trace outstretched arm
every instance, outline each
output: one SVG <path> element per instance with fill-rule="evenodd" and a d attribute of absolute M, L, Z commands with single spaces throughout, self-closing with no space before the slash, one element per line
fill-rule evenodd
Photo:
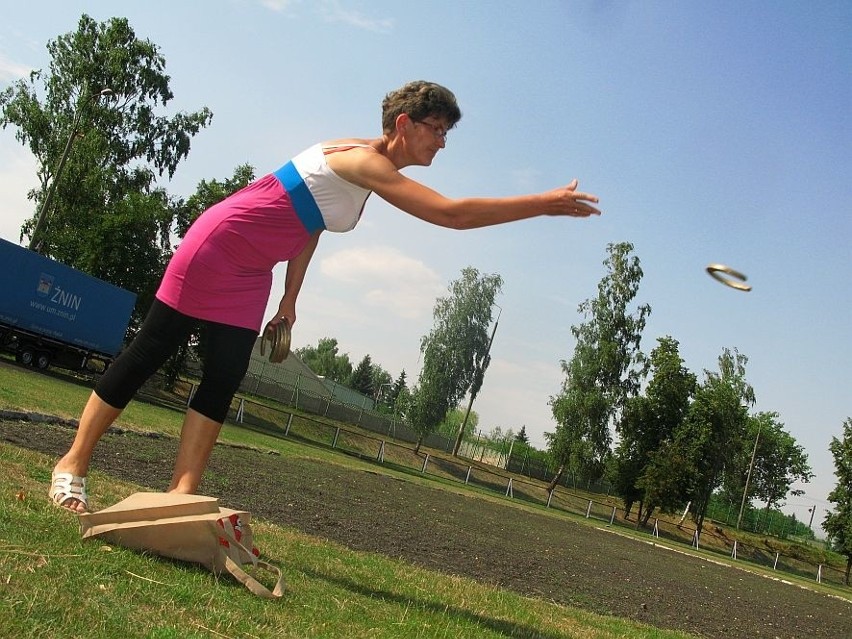
<path fill-rule="evenodd" d="M 295 324 L 296 320 L 295 304 L 306 274 L 308 266 L 315 251 L 322 230 L 313 233 L 307 245 L 298 255 L 288 261 L 285 279 L 285 290 L 276 313 L 269 323 L 274 326 L 280 322 L 283 317 L 287 319 L 291 327 Z"/>
<path fill-rule="evenodd" d="M 358 168 L 358 181 L 394 206 L 430 223 L 450 228 L 467 229 L 494 225 L 544 215 L 583 217 L 601 214 L 594 205 L 599 199 L 594 195 L 578 191 L 578 180 L 574 180 L 566 186 L 541 193 L 508 197 L 490 198 L 449 198 L 403 175 L 385 158 L 377 154 L 364 154 Z"/>

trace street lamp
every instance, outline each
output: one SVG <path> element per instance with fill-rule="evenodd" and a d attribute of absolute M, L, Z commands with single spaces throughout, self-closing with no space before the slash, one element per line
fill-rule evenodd
<path fill-rule="evenodd" d="M 40 209 L 36 223 L 32 234 L 29 249 L 39 252 L 43 244 L 39 236 L 45 223 L 55 191 L 71 149 L 81 120 L 84 106 L 91 100 L 114 94 L 111 88 L 104 88 L 99 92 L 82 98 L 78 101 L 70 133 L 50 186 Z"/>
<path fill-rule="evenodd" d="M 465 430 L 476 394 L 471 392 L 468 406 L 463 421 L 460 425 L 454 445 L 452 455 L 457 457 L 463 438 Z M 486 350 L 483 360 L 484 363 L 487 363 L 491 348 L 502 311 L 502 307 L 495 303 L 499 310 Z"/>

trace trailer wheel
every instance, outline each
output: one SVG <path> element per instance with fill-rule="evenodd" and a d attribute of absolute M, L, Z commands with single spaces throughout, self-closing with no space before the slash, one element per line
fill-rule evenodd
<path fill-rule="evenodd" d="M 16 355 L 16 359 L 19 363 L 27 366 L 31 366 L 35 358 L 35 354 L 33 350 L 29 347 L 24 347 L 18 351 Z"/>
<path fill-rule="evenodd" d="M 35 366 L 39 369 L 47 369 L 51 362 L 51 355 L 46 352 L 39 352 L 36 357 L 35 362 Z"/>

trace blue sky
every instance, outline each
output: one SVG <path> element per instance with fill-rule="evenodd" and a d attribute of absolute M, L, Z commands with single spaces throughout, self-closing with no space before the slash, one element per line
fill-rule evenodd
<path fill-rule="evenodd" d="M 313 142 L 336 137 L 379 135 L 381 97 L 413 78 L 438 81 L 455 91 L 465 115 L 430 168 L 411 168 L 406 174 L 451 197 L 506 195 L 550 189 L 578 177 L 582 189 L 599 195 L 603 217 L 586 220 L 543 218 L 477 231 L 455 232 L 426 225 L 371 197 L 359 228 L 346 235 L 324 235 L 306 280 L 293 339 L 296 348 L 333 336 L 356 363 L 367 353 L 395 377 L 404 368 L 412 382 L 419 371 L 419 339 L 432 328 L 431 306 L 466 266 L 503 276 L 502 312 L 483 389 L 474 406 L 484 430 L 525 427 L 537 446 L 554 426 L 547 401 L 562 385 L 561 360 L 571 358 L 578 303 L 595 295 L 608 242 L 633 242 L 645 274 L 637 300 L 653 306 L 642 346 L 648 352 L 664 334 L 677 338 L 687 366 L 697 374 L 712 369 L 723 348 L 736 348 L 750 359 L 746 373 L 758 396 L 755 410 L 777 411 L 787 430 L 805 447 L 817 477 L 785 508 L 807 522 L 812 505 L 820 522 L 835 480 L 828 445 L 852 411 L 852 221 L 852 45 L 852 4 L 844 1 L 684 2 L 540 1 L 260 0 L 20 3 L 0 0 L 0 88 L 47 63 L 46 41 L 75 29 L 82 12 L 100 21 L 119 15 L 162 49 L 175 96 L 169 111 L 211 108 L 214 122 L 193 140 L 192 152 L 166 190 L 187 197 L 201 179 L 225 179 L 238 164 L 250 163 L 261 176 Z M 33 209 L 25 193 L 36 184 L 34 160 L 7 129 L 0 132 L 0 236 L 13 241 Z M 752 292 L 740 293 L 713 281 L 703 270 L 708 263 L 725 263 L 747 274 Z M 276 289 L 283 287 L 283 268 L 276 272 Z"/>

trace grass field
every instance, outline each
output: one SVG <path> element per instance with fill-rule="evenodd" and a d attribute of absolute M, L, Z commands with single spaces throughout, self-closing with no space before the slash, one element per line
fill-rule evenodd
<path fill-rule="evenodd" d="M 547 639 L 561 637 L 604 637 L 669 638 L 688 636 L 517 595 L 506 590 L 422 569 L 372 553 L 354 552 L 333 543 L 260 521 L 254 523 L 256 539 L 266 556 L 289 558 L 282 567 L 289 588 L 282 601 L 259 600 L 230 579 L 218 579 L 203 569 L 81 539 L 75 518 L 50 505 L 44 495 L 54 460 L 45 455 L 3 444 L 0 450 L 0 634 L 9 637 L 363 637 L 390 638 L 523 637 Z M 89 388 L 5 365 L 0 371 L 0 408 L 37 411 L 69 418 L 76 415 L 89 392 Z M 123 427 L 176 434 L 179 424 L 170 410 L 135 402 L 120 420 Z M 325 458 L 323 451 L 233 428 L 225 428 L 222 439 L 238 444 L 276 449 L 281 454 Z M 94 471 L 101 501 L 110 504 L 142 488 Z"/>
<path fill-rule="evenodd" d="M 637 623 L 636 618 L 651 620 L 658 626 L 688 628 L 701 636 L 760 637 L 825 637 L 848 636 L 852 606 L 811 587 L 804 590 L 612 535 L 565 517 L 403 473 L 386 473 L 379 467 L 329 450 L 232 426 L 223 428 L 222 440 L 239 445 L 216 450 L 203 492 L 245 501 L 255 516 L 256 543 L 284 572 L 289 587 L 283 601 L 260 601 L 230 579 L 219 579 L 202 569 L 80 539 L 75 519 L 50 505 L 45 496 L 54 456 L 9 443 L 25 432 L 42 451 L 57 451 L 71 438 L 70 429 L 0 423 L 0 551 L 0 635 L 30 637 L 542 637 L 696 637 Z M 110 504 L 135 491 L 162 485 L 170 473 L 169 440 L 109 435 L 91 473 L 100 507 Z M 75 417 L 90 391 L 86 385 L 0 364 L 0 407 Z M 177 435 L 181 411 L 135 402 L 119 422 L 123 428 Z M 260 484 L 284 492 L 261 495 L 251 482 L 270 475 L 277 480 Z M 135 483 L 127 481 L 129 461 L 145 471 Z M 619 617 L 595 614 L 599 610 L 625 610 Z M 396 514 L 408 525 L 390 532 Z M 459 532 L 447 538 L 446 525 Z"/>

